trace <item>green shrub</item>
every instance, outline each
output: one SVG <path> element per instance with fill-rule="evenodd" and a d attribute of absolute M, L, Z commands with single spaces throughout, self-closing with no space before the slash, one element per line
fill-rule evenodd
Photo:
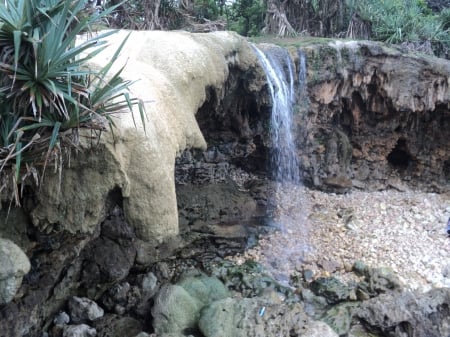
<path fill-rule="evenodd" d="M 87 67 L 87 62 L 106 47 L 104 39 L 115 31 L 109 31 L 90 38 L 76 46 L 77 34 L 87 31 L 91 25 L 110 13 L 114 8 L 104 12 L 85 15 L 85 0 L 5 0 L 0 6 L 0 176 L 4 184 L 0 184 L 1 192 L 11 180 L 5 180 L 6 176 L 12 177 L 14 187 L 29 175 L 37 177 L 36 172 L 45 167 L 51 157 L 61 156 L 63 147 L 77 145 L 77 133 L 80 127 L 101 131 L 113 125 L 112 115 L 127 110 L 131 110 L 134 104 L 142 106 L 137 100 L 130 98 L 127 89 L 131 83 L 122 79 L 120 73 L 109 75 L 109 71 L 116 59 L 123 45 L 119 49 L 109 63 L 99 70 L 95 71 Z"/>
<path fill-rule="evenodd" d="M 370 23 L 372 32 L 371 39 L 397 44 L 405 43 L 421 43 L 428 42 L 434 45 L 439 44 L 444 45 L 448 45 L 450 36 L 449 29 L 449 16 L 447 12 L 444 12 L 440 15 L 434 15 L 424 0 L 347 0 L 347 4 L 352 12 L 356 13 L 364 20 Z"/>

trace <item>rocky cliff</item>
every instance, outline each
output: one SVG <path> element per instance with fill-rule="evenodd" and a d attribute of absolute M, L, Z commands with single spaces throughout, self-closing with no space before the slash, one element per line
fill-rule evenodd
<path fill-rule="evenodd" d="M 271 208 L 271 174 L 268 168 L 268 156 L 273 146 L 269 134 L 269 118 L 272 105 L 265 75 L 248 41 L 232 33 L 191 34 L 182 32 L 133 32 L 117 62 L 118 68 L 126 63 L 125 77 L 135 81 L 132 94 L 146 102 L 145 127 L 140 122 L 139 111 L 133 116 L 118 116 L 115 134 L 105 133 L 98 144 L 87 135 L 81 139 L 80 151 L 73 153 L 61 174 L 48 172 L 42 190 L 26 192 L 23 209 L 0 209 L 0 237 L 14 241 L 29 256 L 30 268 L 12 268 L 7 278 L 14 278 L 14 294 L 9 293 L 0 309 L 0 336 L 36 336 L 51 326 L 55 313 L 65 308 L 69 297 L 75 295 L 100 301 L 110 312 L 119 315 L 132 313 L 145 323 L 154 291 L 150 295 L 134 285 L 143 283 L 152 269 L 161 281 L 174 279 L 176 270 L 168 268 L 167 260 L 181 268 L 186 264 L 219 258 L 245 248 Z M 450 62 L 439 59 L 403 53 L 397 49 L 369 42 L 323 40 L 293 41 L 287 46 L 296 67 L 297 104 L 295 108 L 295 133 L 303 180 L 310 187 L 344 193 L 352 189 L 418 188 L 435 191 L 448 191 L 450 176 L 450 131 L 449 88 Z M 126 36 L 124 31 L 111 39 L 112 49 Z M 267 44 L 259 47 L 276 55 L 278 46 Z M 112 55 L 106 52 L 94 62 L 101 64 Z M 121 298 L 122 286 L 128 289 Z M 8 252 L 4 259 L 12 260 Z M 16 290 L 22 278 L 22 287 Z"/>
<path fill-rule="evenodd" d="M 332 186 L 377 189 L 396 188 L 401 190 L 407 186 L 434 191 L 448 191 L 450 178 L 450 153 L 449 140 L 450 113 L 448 107 L 450 94 L 449 83 L 450 65 L 448 61 L 423 55 L 407 54 L 395 48 L 369 42 L 343 41 L 331 41 L 320 46 L 308 42 L 300 48 L 306 55 L 308 70 L 308 107 L 303 110 L 300 125 L 303 132 L 299 140 L 300 148 L 305 149 L 302 154 L 303 169 L 307 172 L 306 179 L 316 186 Z"/>

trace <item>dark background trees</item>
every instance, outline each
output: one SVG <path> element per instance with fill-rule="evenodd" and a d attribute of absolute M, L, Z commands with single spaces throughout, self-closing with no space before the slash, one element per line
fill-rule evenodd
<path fill-rule="evenodd" d="M 297 36 L 343 37 L 370 39 L 403 45 L 430 53 L 433 52 L 439 56 L 446 57 L 450 38 L 449 30 L 450 24 L 450 0 L 283 0 L 127 0 L 110 17 L 108 24 L 112 27 L 134 29 L 183 29 L 195 32 L 218 30 L 233 30 L 245 36 L 272 35 L 280 37 Z M 119 4 L 120 0 L 104 0 L 103 8 Z"/>

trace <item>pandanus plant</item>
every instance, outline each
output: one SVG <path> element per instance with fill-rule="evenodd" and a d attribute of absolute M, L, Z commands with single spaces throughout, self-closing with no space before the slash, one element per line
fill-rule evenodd
<path fill-rule="evenodd" d="M 81 43 L 76 43 L 78 34 L 90 33 L 90 28 L 112 13 L 116 7 L 112 7 L 102 12 L 86 12 L 87 0 L 2 0 L 0 6 L 0 193 L 14 192 L 15 200 L 19 202 L 18 187 L 29 177 L 34 177 L 37 183 L 41 183 L 42 173 L 49 162 L 49 158 L 61 157 L 63 151 L 77 145 L 78 132 L 81 127 L 93 130 L 97 138 L 105 128 L 114 129 L 114 114 L 128 111 L 132 113 L 133 106 L 137 104 L 143 120 L 143 103 L 137 99 L 130 97 L 129 91 L 130 81 L 122 79 L 121 74 L 123 67 L 116 73 L 110 74 L 110 70 L 117 58 L 126 40 L 122 43 L 109 62 L 99 69 L 89 68 L 87 63 L 107 46 L 105 38 L 116 32 L 114 31 L 92 34 Z"/>

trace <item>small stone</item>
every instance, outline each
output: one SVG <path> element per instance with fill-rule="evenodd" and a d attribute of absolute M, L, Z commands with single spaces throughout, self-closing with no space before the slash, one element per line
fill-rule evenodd
<path fill-rule="evenodd" d="M 362 301 L 369 300 L 370 298 L 370 294 L 369 294 L 364 290 L 360 288 L 359 287 L 356 291 L 356 296 L 358 300 Z"/>
<path fill-rule="evenodd" d="M 158 289 L 157 282 L 158 281 L 155 275 L 151 272 L 150 272 L 144 276 L 142 280 L 141 285 L 142 291 L 145 296 L 151 297 L 156 293 Z"/>
<path fill-rule="evenodd" d="M 351 263 L 348 262 L 344 262 L 344 268 L 345 272 L 351 272 L 353 267 Z"/>
<path fill-rule="evenodd" d="M 97 330 L 85 324 L 81 324 L 79 325 L 65 325 L 63 333 L 63 337 L 95 337 L 97 334 Z"/>
<path fill-rule="evenodd" d="M 356 274 L 360 276 L 364 276 L 368 269 L 368 267 L 361 261 L 356 261 L 353 266 L 352 271 Z"/>
<path fill-rule="evenodd" d="M 62 311 L 57 314 L 54 319 L 53 322 L 55 325 L 64 325 L 69 323 L 70 322 L 70 318 L 68 314 L 66 312 Z"/>
<path fill-rule="evenodd" d="M 104 315 L 104 310 L 100 307 L 93 301 L 87 298 L 82 298 L 74 296 L 69 299 L 68 305 L 71 319 L 73 323 L 79 323 L 87 321 L 92 321 L 101 317 Z"/>
<path fill-rule="evenodd" d="M 314 276 L 314 272 L 312 270 L 308 269 L 307 269 L 303 271 L 303 276 L 305 280 L 305 281 L 310 282 L 312 281 Z"/>

